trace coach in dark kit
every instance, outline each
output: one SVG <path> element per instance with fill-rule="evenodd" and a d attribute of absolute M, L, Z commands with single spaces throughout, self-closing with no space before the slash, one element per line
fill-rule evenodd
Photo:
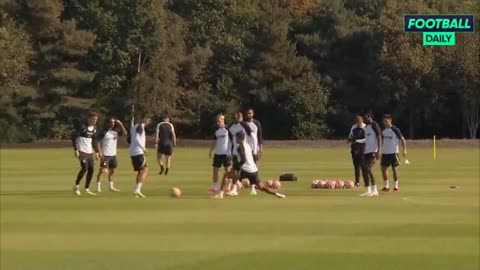
<path fill-rule="evenodd" d="M 355 186 L 360 186 L 360 177 L 361 171 L 362 173 L 364 169 L 364 165 L 365 143 L 366 142 L 365 135 L 365 124 L 363 123 L 363 119 L 360 115 L 356 115 L 356 122 L 351 128 L 349 136 L 349 141 L 351 144 L 351 154 L 354 168 L 355 182 Z"/>

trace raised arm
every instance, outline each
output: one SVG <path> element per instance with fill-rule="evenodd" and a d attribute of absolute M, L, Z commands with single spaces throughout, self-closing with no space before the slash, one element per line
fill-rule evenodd
<path fill-rule="evenodd" d="M 121 130 L 121 135 L 126 135 L 128 133 L 126 129 L 121 121 L 117 119 L 116 122 L 119 126 Z"/>

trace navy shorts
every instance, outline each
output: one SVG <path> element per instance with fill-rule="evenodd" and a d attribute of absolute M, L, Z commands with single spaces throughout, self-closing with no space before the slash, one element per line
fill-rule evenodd
<path fill-rule="evenodd" d="M 252 173 L 251 173 L 241 170 L 240 177 L 240 179 L 248 179 L 251 185 L 256 185 L 258 186 L 260 182 L 259 175 L 258 177 L 258 172 Z"/>
<path fill-rule="evenodd" d="M 213 160 L 212 166 L 218 168 L 222 167 L 222 166 L 226 168 L 230 166 L 231 165 L 231 161 L 229 156 L 225 155 L 219 155 L 215 154 Z"/>
<path fill-rule="evenodd" d="M 131 158 L 134 171 L 141 171 L 147 167 L 147 163 L 145 159 L 144 155 L 135 155 L 137 156 L 132 156 Z"/>
<path fill-rule="evenodd" d="M 390 167 L 388 166 L 396 167 L 400 165 L 398 154 L 382 154 L 381 161 L 381 166 L 384 167 Z"/>
<path fill-rule="evenodd" d="M 104 156 L 101 161 L 101 167 L 104 168 L 113 169 L 117 168 L 118 164 L 117 161 L 116 156 Z"/>
<path fill-rule="evenodd" d="M 79 157 L 80 165 L 82 169 L 86 169 L 90 168 L 93 169 L 94 165 L 94 159 L 93 154 L 88 154 L 80 151 L 79 153 Z"/>
<path fill-rule="evenodd" d="M 376 158 L 375 153 L 366 153 L 364 156 L 364 161 L 367 166 L 373 165 L 375 162 Z"/>
<path fill-rule="evenodd" d="M 160 144 L 157 149 L 157 153 L 160 154 L 170 156 L 173 154 L 173 145 L 171 144 Z"/>

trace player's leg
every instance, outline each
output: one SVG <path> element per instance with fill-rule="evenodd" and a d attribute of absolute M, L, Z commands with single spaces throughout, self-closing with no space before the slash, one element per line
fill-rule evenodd
<path fill-rule="evenodd" d="M 112 157 L 111 157 L 108 163 L 108 176 L 109 190 L 112 191 L 118 192 L 119 190 L 114 187 L 114 179 L 115 171 L 118 165 L 117 161 L 116 156 Z"/>
<path fill-rule="evenodd" d="M 87 171 L 87 160 L 82 156 L 81 155 L 79 159 L 80 163 L 80 169 L 77 175 L 77 176 L 73 190 L 76 195 L 81 195 L 79 187 L 81 180 Z"/>
<path fill-rule="evenodd" d="M 160 169 L 159 173 L 160 175 L 163 174 L 164 170 L 164 166 L 162 160 L 163 155 L 160 151 L 162 150 L 160 149 L 158 149 L 157 152 L 157 162 Z"/>
<path fill-rule="evenodd" d="M 207 191 L 210 193 L 216 193 L 218 190 L 218 182 L 219 170 L 221 166 L 219 163 L 218 159 L 219 159 L 218 155 L 215 155 L 213 159 L 212 168 L 212 188 Z"/>
<path fill-rule="evenodd" d="M 163 146 L 162 147 L 162 152 L 165 156 L 165 173 L 163 174 L 167 175 L 171 166 L 173 150 L 173 144 L 170 143 Z"/>
<path fill-rule="evenodd" d="M 165 155 L 165 173 L 163 174 L 167 175 L 171 166 L 171 162 L 172 156 L 170 155 Z"/>
<path fill-rule="evenodd" d="M 96 183 L 97 183 L 97 187 L 96 191 L 98 192 L 102 192 L 101 187 L 101 178 L 104 173 L 108 173 L 108 165 L 105 157 L 103 157 L 100 163 L 100 168 L 97 174 Z"/>
<path fill-rule="evenodd" d="M 397 168 L 400 164 L 399 159 L 397 154 L 394 155 L 394 160 L 392 164 L 393 177 L 394 181 L 394 191 L 397 192 L 399 191 L 399 182 Z"/>
<path fill-rule="evenodd" d="M 372 153 L 367 165 L 368 165 L 368 170 L 369 178 L 371 186 L 371 193 L 366 196 L 371 197 L 377 196 L 379 195 L 375 181 L 374 172 L 373 174 L 373 169 L 375 162 L 375 155 Z"/>
<path fill-rule="evenodd" d="M 384 182 L 384 188 L 383 186 L 382 191 L 387 192 L 389 191 L 389 186 L 388 173 L 388 169 L 389 167 L 382 164 L 381 169 L 382 175 Z"/>
<path fill-rule="evenodd" d="M 96 194 L 90 191 L 89 188 L 91 181 L 93 177 L 94 171 L 94 161 L 93 154 L 90 154 L 87 159 L 87 170 L 85 188 L 85 193 L 89 194 L 90 195 L 96 195 Z"/>
<path fill-rule="evenodd" d="M 241 176 L 240 175 L 240 169 L 236 167 L 234 168 L 233 169 L 231 175 L 231 187 L 229 192 L 227 192 L 227 195 L 232 196 L 238 196 L 237 183 Z"/>
<path fill-rule="evenodd" d="M 144 155 L 140 155 L 132 157 L 132 161 L 135 160 L 134 163 L 134 168 L 137 172 L 135 189 L 133 194 L 137 197 L 145 198 L 146 196 L 142 194 L 141 189 L 144 182 L 148 174 L 148 168 L 145 159 Z"/>
<path fill-rule="evenodd" d="M 355 182 L 355 186 L 359 186 L 360 184 L 361 163 L 361 159 L 359 155 L 357 154 L 352 153 L 352 158 L 354 169 Z"/>
<path fill-rule="evenodd" d="M 370 175 L 368 170 L 368 166 L 369 160 L 370 159 L 369 154 L 368 154 L 364 156 L 363 161 L 361 165 L 363 180 L 364 178 L 364 185 L 366 189 L 366 192 L 361 194 L 360 196 L 366 196 L 371 193 Z"/>
<path fill-rule="evenodd" d="M 226 168 L 224 175 L 223 175 L 219 191 L 213 198 L 223 199 L 224 194 L 227 186 L 228 186 L 230 178 L 234 177 L 233 174 L 234 174 L 233 170 L 231 170 L 228 168 Z"/>
<path fill-rule="evenodd" d="M 252 186 L 252 188 L 256 188 L 268 194 L 276 196 L 279 198 L 283 198 L 287 197 L 283 194 L 276 192 L 273 191 L 268 188 L 263 186 L 260 181 L 258 174 L 258 172 L 256 173 L 248 173 L 244 175 L 250 182 Z"/>

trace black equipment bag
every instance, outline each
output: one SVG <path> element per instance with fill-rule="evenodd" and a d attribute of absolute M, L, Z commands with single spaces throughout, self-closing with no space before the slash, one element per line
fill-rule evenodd
<path fill-rule="evenodd" d="M 279 176 L 279 180 L 282 181 L 298 181 L 298 180 L 297 176 L 293 173 L 285 173 L 287 174 L 283 174 Z"/>

